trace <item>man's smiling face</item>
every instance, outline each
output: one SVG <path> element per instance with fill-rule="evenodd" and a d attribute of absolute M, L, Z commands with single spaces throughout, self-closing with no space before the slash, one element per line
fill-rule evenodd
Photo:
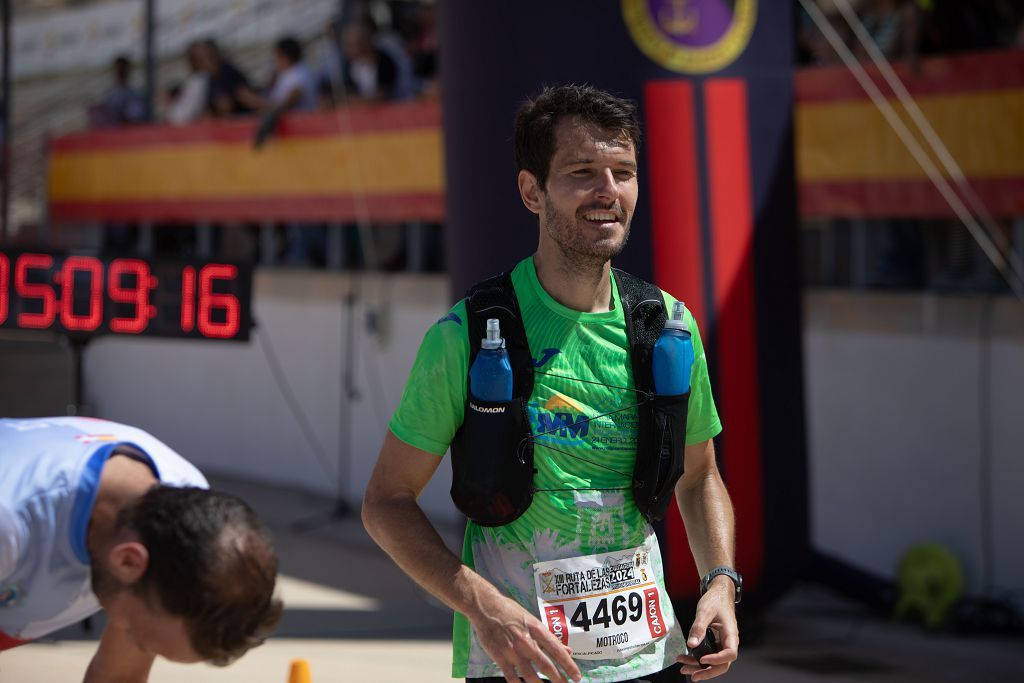
<path fill-rule="evenodd" d="M 546 184 L 542 191 L 543 206 L 540 215 L 541 239 L 552 240 L 568 262 L 579 265 L 602 265 L 622 251 L 626 243 L 638 193 L 636 151 L 630 138 L 622 131 L 610 131 L 574 118 L 566 118 L 557 123 L 555 129 L 556 146 Z"/>

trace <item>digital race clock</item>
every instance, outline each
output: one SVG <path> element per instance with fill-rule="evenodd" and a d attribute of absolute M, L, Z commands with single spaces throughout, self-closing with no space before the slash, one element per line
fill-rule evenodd
<path fill-rule="evenodd" d="M 85 336 L 103 334 L 138 335 L 248 341 L 251 322 L 252 269 L 247 265 L 225 262 L 151 260 L 139 257 L 99 257 L 62 253 L 49 250 L 0 249 L 0 328 L 47 331 Z"/>

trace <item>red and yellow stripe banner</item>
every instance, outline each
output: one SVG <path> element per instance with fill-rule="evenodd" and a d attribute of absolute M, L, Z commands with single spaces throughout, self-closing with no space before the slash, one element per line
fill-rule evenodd
<path fill-rule="evenodd" d="M 49 177 L 50 216 L 56 221 L 105 220 L 202 222 L 310 220 L 340 222 L 367 218 L 376 222 L 444 219 L 444 174 L 440 108 L 436 101 L 363 107 L 286 117 L 262 149 L 252 148 L 257 121 L 205 122 L 188 127 L 152 126 L 85 132 L 60 138 L 51 143 Z M 796 76 L 795 137 L 800 210 L 802 216 L 897 217 L 949 217 L 954 213 L 854 78 L 843 66 L 802 69 Z M 923 60 L 915 71 L 897 64 L 898 74 L 990 213 L 996 216 L 1024 215 L 1024 50 L 961 55 Z M 912 131 L 910 118 L 876 71 L 869 72 Z M 924 150 L 929 148 L 921 135 L 916 136 Z"/>
<path fill-rule="evenodd" d="M 286 220 L 354 221 L 364 217 L 374 221 L 441 220 L 444 213 L 443 186 L 443 152 L 439 104 L 432 102 L 343 109 L 316 114 L 296 114 L 283 118 L 274 134 L 257 150 L 253 145 L 257 121 L 204 122 L 189 127 L 149 126 L 87 132 L 59 138 L 50 145 L 49 189 L 51 216 L 57 221 L 96 220 L 185 221 Z"/>
<path fill-rule="evenodd" d="M 800 213 L 805 216 L 916 217 L 946 217 L 954 214 L 926 174 L 845 66 L 803 69 L 796 77 L 795 134 Z M 923 60 L 916 71 L 898 64 L 895 71 L 990 213 L 997 216 L 1024 215 L 1024 50 L 970 54 Z M 877 71 L 869 67 L 868 72 L 911 132 L 916 130 L 913 121 Z M 921 134 L 914 136 L 939 169 L 943 167 Z"/>

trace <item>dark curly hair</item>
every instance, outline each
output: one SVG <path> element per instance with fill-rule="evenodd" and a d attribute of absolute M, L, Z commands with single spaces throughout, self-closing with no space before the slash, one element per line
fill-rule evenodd
<path fill-rule="evenodd" d="M 280 620 L 284 605 L 274 595 L 278 561 L 268 531 L 248 505 L 236 496 L 210 490 L 190 487 L 181 488 L 157 485 L 119 514 L 119 525 L 136 532 L 150 555 L 147 570 L 135 588 L 145 596 L 155 596 L 168 613 L 184 618 L 193 650 L 207 661 L 223 666 L 238 658 L 249 649 L 263 642 Z"/>
<path fill-rule="evenodd" d="M 520 106 L 515 119 L 515 159 L 518 170 L 527 170 L 536 177 L 541 187 L 545 187 L 556 146 L 555 131 L 558 122 L 563 118 L 574 117 L 603 129 L 622 133 L 632 141 L 634 150 L 639 151 L 641 132 L 636 106 L 632 101 L 618 97 L 589 85 L 573 85 L 546 87 L 535 97 L 527 100 Z"/>

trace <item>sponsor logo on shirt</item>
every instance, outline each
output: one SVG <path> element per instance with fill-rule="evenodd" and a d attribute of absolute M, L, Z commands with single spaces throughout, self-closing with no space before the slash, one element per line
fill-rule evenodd
<path fill-rule="evenodd" d="M 558 354 L 560 353 L 560 350 L 556 348 L 547 348 L 542 350 L 540 358 L 532 360 L 534 368 L 538 368 L 542 367 Z"/>
<path fill-rule="evenodd" d="M 538 435 L 548 435 L 557 436 L 564 439 L 584 439 L 589 433 L 590 419 L 576 402 L 560 393 L 556 393 L 537 411 Z"/>
<path fill-rule="evenodd" d="M 461 325 L 462 323 L 461 319 L 455 313 L 451 312 L 445 316 L 437 321 L 437 326 L 445 322 L 454 322 L 458 325 Z"/>

